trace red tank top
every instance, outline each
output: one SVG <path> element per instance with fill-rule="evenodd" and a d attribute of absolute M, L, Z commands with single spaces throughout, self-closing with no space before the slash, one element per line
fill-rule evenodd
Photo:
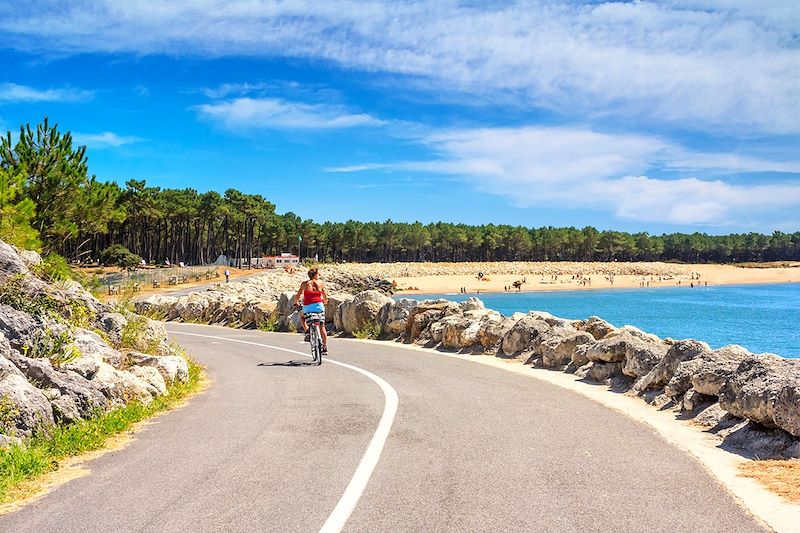
<path fill-rule="evenodd" d="M 313 290 L 305 289 L 303 297 L 303 304 L 308 305 L 316 303 L 322 303 L 323 299 L 322 291 L 318 290 Z M 310 288 L 310 284 L 306 286 Z"/>

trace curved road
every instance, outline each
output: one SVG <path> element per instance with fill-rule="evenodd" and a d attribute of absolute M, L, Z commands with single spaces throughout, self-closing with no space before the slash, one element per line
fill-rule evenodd
<path fill-rule="evenodd" d="M 299 336 L 179 324 L 168 325 L 171 335 L 207 366 L 214 385 L 183 408 L 163 416 L 144 429 L 126 449 L 106 454 L 88 464 L 93 474 L 65 484 L 26 508 L 0 519 L 0 531 L 319 531 L 336 507 L 372 441 L 382 453 L 343 530 L 348 531 L 765 531 L 693 459 L 665 442 L 652 430 L 581 396 L 525 376 L 432 353 L 414 352 L 394 346 L 331 340 L 331 358 L 368 371 L 386 381 L 400 399 L 387 439 L 373 438 L 387 405 L 384 391 L 365 374 L 336 364 L 286 366 L 287 361 L 307 361 L 301 355 L 273 348 L 307 351 Z"/>

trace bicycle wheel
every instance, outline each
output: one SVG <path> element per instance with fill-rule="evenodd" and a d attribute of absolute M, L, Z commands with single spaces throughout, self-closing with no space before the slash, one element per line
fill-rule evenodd
<path fill-rule="evenodd" d="M 309 335 L 310 333 L 310 342 L 311 348 L 312 362 L 315 363 L 320 355 L 320 351 L 318 347 L 318 340 L 317 342 L 318 331 L 314 324 L 310 324 Z"/>
<path fill-rule="evenodd" d="M 315 326 L 316 333 L 317 353 L 318 355 L 316 361 L 317 366 L 321 365 L 322 361 L 323 346 L 321 333 L 319 329 L 321 327 L 318 322 Z"/>

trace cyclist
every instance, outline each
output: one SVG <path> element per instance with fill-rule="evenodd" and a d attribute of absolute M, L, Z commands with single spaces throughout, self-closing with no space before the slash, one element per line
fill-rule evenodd
<path fill-rule="evenodd" d="M 301 295 L 303 299 L 303 305 L 301 311 L 301 324 L 305 333 L 305 342 L 310 341 L 310 334 L 305 319 L 305 313 L 319 313 L 324 315 L 325 308 L 328 298 L 324 285 L 319 279 L 319 272 L 317 268 L 312 268 L 308 270 L 309 280 L 303 282 L 293 300 L 294 305 L 298 305 Z M 323 355 L 327 355 L 327 335 L 324 327 L 320 328 L 323 346 L 322 351 Z"/>

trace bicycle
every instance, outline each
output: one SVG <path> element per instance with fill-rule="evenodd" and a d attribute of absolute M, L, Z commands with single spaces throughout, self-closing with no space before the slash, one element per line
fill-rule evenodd
<path fill-rule="evenodd" d="M 308 313 L 305 317 L 306 325 L 308 329 L 309 333 L 311 347 L 312 361 L 314 363 L 318 366 L 322 364 L 323 342 L 320 327 L 325 327 L 325 318 L 323 313 Z"/>

